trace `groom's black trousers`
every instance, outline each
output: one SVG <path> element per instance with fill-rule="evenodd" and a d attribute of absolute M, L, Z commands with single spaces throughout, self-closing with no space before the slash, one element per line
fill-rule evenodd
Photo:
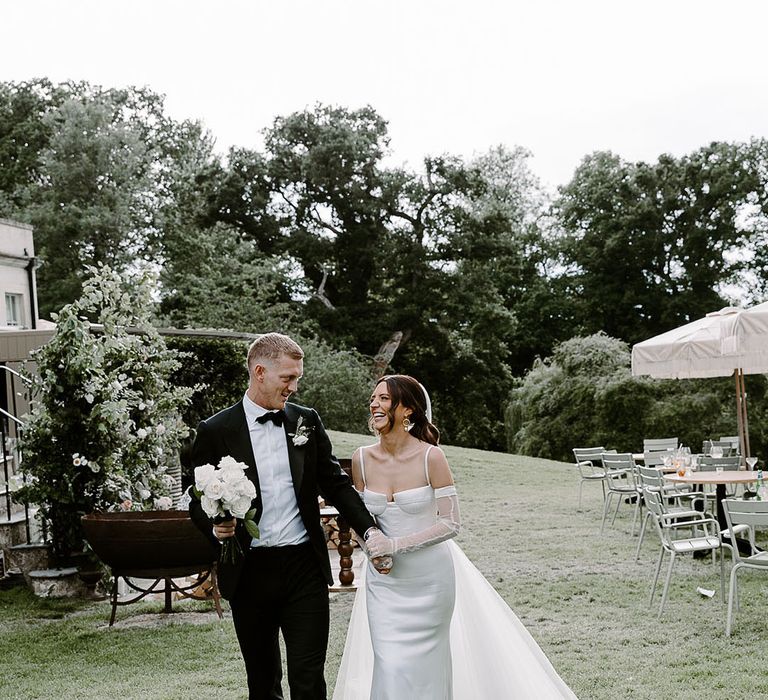
<path fill-rule="evenodd" d="M 282 630 L 286 648 L 288 680 L 291 700 L 326 700 L 324 669 L 328 639 L 329 619 L 328 588 L 317 557 L 310 543 L 293 546 L 254 548 L 245 553 L 246 559 L 235 594 L 230 601 L 234 625 L 246 667 L 250 700 L 273 700 L 283 698 L 281 687 L 282 674 L 278 633 Z"/>

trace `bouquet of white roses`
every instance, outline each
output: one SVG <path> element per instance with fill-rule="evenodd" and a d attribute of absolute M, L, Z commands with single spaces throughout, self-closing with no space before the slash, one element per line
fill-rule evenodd
<path fill-rule="evenodd" d="M 256 495 L 255 485 L 243 472 L 249 467 L 242 462 L 238 462 L 230 456 L 224 456 L 217 467 L 207 463 L 194 469 L 195 476 L 194 493 L 200 500 L 202 509 L 215 523 L 234 518 L 243 520 L 247 531 L 252 537 L 259 538 L 259 529 L 254 520 L 256 509 L 250 507 L 253 499 Z M 233 563 L 238 555 L 242 555 L 242 547 L 235 536 L 222 541 L 221 560 Z"/>

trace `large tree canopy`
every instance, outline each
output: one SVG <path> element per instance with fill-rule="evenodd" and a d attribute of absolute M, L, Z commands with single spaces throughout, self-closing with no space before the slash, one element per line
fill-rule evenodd
<path fill-rule="evenodd" d="M 213 326 L 245 331 L 281 330 L 317 340 L 317 348 L 356 353 L 350 377 L 359 390 L 361 358 L 369 357 L 373 369 L 412 373 L 429 386 L 446 441 L 496 449 L 503 445 L 503 407 L 515 378 L 571 336 L 603 331 L 631 344 L 724 305 L 735 289 L 744 299 L 761 299 L 768 290 L 768 144 L 762 139 L 743 144 L 714 143 L 682 157 L 661 156 L 656 163 L 628 163 L 610 152 L 588 155 L 552 206 L 529 166 L 530 153 L 521 148 L 496 147 L 469 160 L 446 154 L 426 158 L 417 169 L 387 165 L 389 139 L 386 121 L 371 106 L 358 109 L 322 105 L 277 118 L 265 132 L 262 151 L 233 147 L 225 157 L 215 154 L 213 137 L 196 121 L 178 122 L 166 116 L 163 97 L 143 88 L 106 89 L 84 83 L 0 83 L 0 216 L 34 224 L 39 258 L 40 309 L 44 316 L 77 298 L 85 265 L 103 263 L 128 271 L 148 265 L 160 272 L 158 320 L 179 326 Z"/>
<path fill-rule="evenodd" d="M 760 275 L 748 280 L 747 293 L 764 294 L 767 286 L 764 266 L 765 220 L 768 209 L 768 197 L 764 141 L 745 144 L 714 143 L 680 158 L 661 156 L 656 164 L 626 163 L 613 153 L 599 152 L 586 157 L 556 203 L 558 219 L 564 231 L 562 254 L 578 322 L 584 332 L 601 330 L 632 343 L 684 323 L 726 305 L 727 285 L 744 283 L 746 270 Z"/>
<path fill-rule="evenodd" d="M 67 83 L 54 87 L 46 80 L 0 85 L 0 215 L 30 223 L 35 227 L 36 250 L 43 263 L 38 273 L 40 314 L 48 315 L 79 296 L 84 266 L 105 263 L 122 270 L 136 264 L 137 259 L 156 260 L 155 244 L 163 226 L 162 215 L 168 212 L 171 183 L 182 169 L 176 162 L 192 142 L 205 138 L 201 130 L 171 121 L 164 113 L 163 98 L 146 89 L 104 89 L 84 83 Z"/>

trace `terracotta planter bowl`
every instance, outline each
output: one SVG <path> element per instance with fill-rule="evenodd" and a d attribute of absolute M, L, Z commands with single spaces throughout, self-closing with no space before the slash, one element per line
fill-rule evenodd
<path fill-rule="evenodd" d="M 198 599 L 206 599 L 196 592 L 201 583 L 210 576 L 212 581 L 212 595 L 218 616 L 222 616 L 218 591 L 215 580 L 215 571 L 218 552 L 191 520 L 187 511 L 172 511 L 161 511 L 92 513 L 81 518 L 86 539 L 100 560 L 111 568 L 114 578 L 110 626 L 114 623 L 117 606 L 133 603 L 152 593 L 165 593 L 165 612 L 170 614 L 172 594 Z M 138 594 L 130 600 L 117 600 L 117 582 L 120 577 Z M 180 585 L 174 579 L 196 575 L 200 577 L 192 584 Z M 146 585 L 133 579 L 154 579 L 154 583 Z"/>
<path fill-rule="evenodd" d="M 159 511 L 94 513 L 82 517 L 83 529 L 87 540 L 100 560 L 122 576 L 150 577 L 184 576 L 210 567 L 217 557 L 217 551 L 191 520 L 187 511 Z"/>

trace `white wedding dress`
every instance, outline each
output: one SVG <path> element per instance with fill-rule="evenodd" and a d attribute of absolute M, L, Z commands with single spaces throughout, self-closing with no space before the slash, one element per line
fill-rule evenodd
<path fill-rule="evenodd" d="M 390 575 L 379 574 L 369 562 L 363 570 L 351 616 L 343 655 L 332 700 L 558 700 L 575 697 L 518 618 L 453 541 L 446 541 L 396 556 Z M 435 490 L 429 485 L 394 494 L 394 502 L 387 502 L 387 496 L 365 489 L 362 497 L 381 529 L 390 537 L 400 537 L 428 529 L 437 522 Z M 361 449 L 361 465 L 364 479 L 364 457 Z"/>

